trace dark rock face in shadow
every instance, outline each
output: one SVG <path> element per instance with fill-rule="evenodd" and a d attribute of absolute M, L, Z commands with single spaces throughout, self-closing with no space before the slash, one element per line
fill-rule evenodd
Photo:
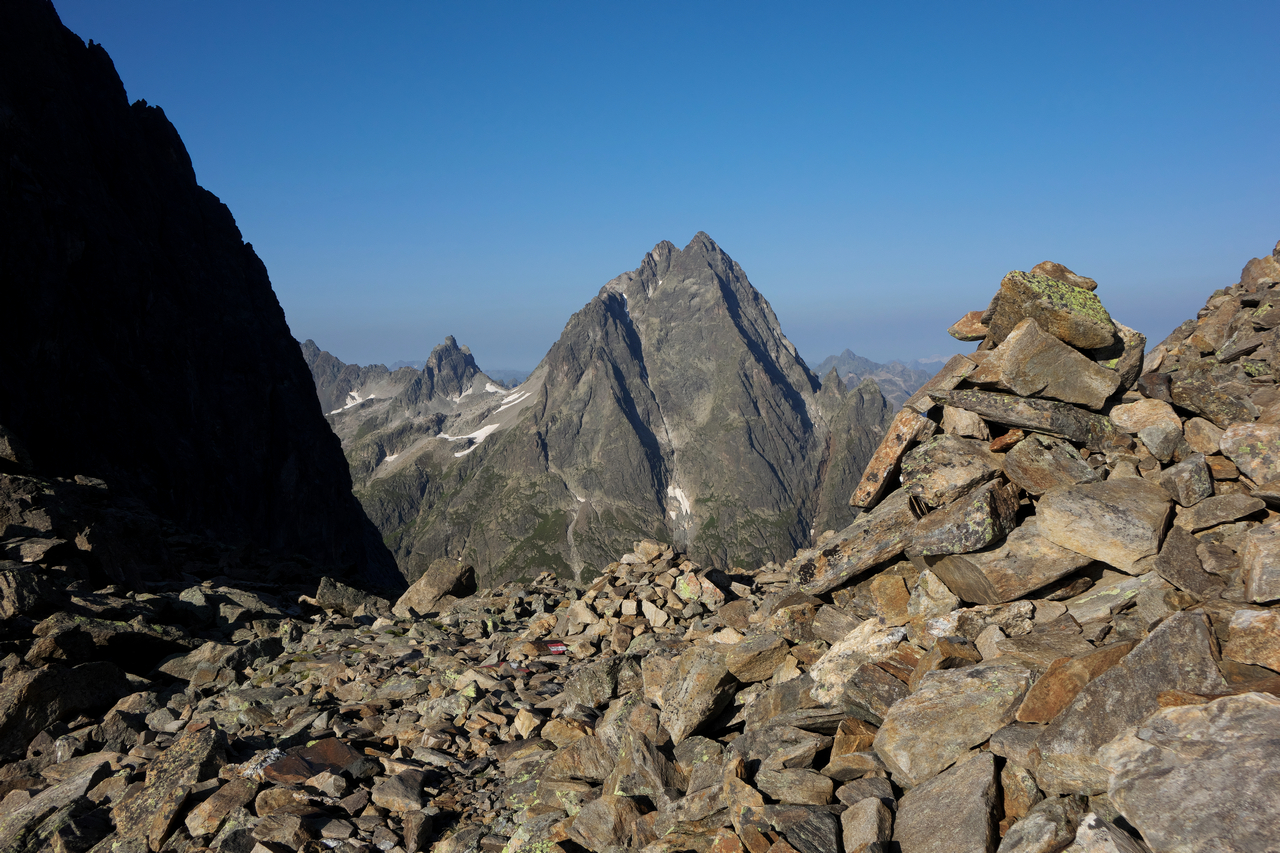
<path fill-rule="evenodd" d="M 25 443 L 38 472 L 101 477 L 180 525 L 223 540 L 304 555 L 320 563 L 356 569 L 371 583 L 401 584 L 388 553 L 351 495 L 351 481 L 337 440 L 323 420 L 308 369 L 272 291 L 267 271 L 220 200 L 198 185 L 187 150 L 161 109 L 139 101 L 132 105 L 104 48 L 83 42 L 61 24 L 51 4 L 38 0 L 13 0 L 0 6 L 0 329 L 0 421 Z"/>

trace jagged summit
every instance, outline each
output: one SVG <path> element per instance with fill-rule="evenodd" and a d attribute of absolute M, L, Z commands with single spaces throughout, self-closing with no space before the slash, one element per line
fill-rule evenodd
<path fill-rule="evenodd" d="M 641 537 L 674 542 L 699 559 L 717 565 L 783 558 L 817 531 L 844 525 L 853 515 L 842 499 L 832 499 L 824 484 L 855 478 L 887 422 L 888 410 L 874 387 L 861 394 L 818 398 L 819 383 L 782 332 L 774 312 L 737 263 L 701 231 L 682 250 L 664 240 L 643 256 L 638 267 L 609 281 L 567 324 L 529 379 L 511 391 L 471 377 L 443 394 L 438 381 L 416 415 L 398 403 L 373 404 L 365 391 L 341 412 L 327 409 L 348 453 L 361 501 L 398 553 L 402 569 L 412 579 L 433 558 L 454 554 L 474 561 L 485 582 L 549 570 L 578 573 Z"/>

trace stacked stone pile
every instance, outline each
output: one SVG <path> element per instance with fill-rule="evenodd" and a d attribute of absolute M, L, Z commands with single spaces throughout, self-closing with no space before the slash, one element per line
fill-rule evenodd
<path fill-rule="evenodd" d="M 18 557 L 0 594 L 6 617 L 0 717 L 0 850 L 537 851 L 996 851 L 1268 850 L 1280 845 L 1280 524 L 1280 409 L 1272 296 L 1280 277 L 1280 246 L 1150 353 L 1140 335 L 1111 321 L 1088 280 L 1055 263 L 1007 276 L 990 308 L 965 316 L 953 333 L 980 343 L 977 352 L 955 358 L 901 410 L 852 498 L 865 514 L 781 566 L 707 571 L 661 543 L 646 541 L 582 585 L 548 575 L 477 592 L 467 565 L 440 560 L 395 603 L 326 579 L 302 596 L 278 597 L 188 560 L 186 574 L 127 593 L 123 583 L 55 600 L 22 595 L 14 577 L 60 569 L 35 555 L 37 497 L 10 500 L 5 537 Z M 121 653 L 148 640 L 149 658 Z M 98 691 L 78 700 L 68 682 Z"/>

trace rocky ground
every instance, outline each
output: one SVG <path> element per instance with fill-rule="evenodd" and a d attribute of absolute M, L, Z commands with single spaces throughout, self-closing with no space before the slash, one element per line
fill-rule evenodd
<path fill-rule="evenodd" d="M 12 472 L 0 479 L 3 678 L 0 695 L 0 851 L 72 850 L 393 851 L 841 851 L 1163 851 L 1280 849 L 1280 519 L 1280 346 L 1280 246 L 1150 353 L 1139 335 L 1113 323 L 1084 279 L 1055 264 L 1007 276 L 993 305 L 956 323 L 957 337 L 981 341 L 978 352 L 955 358 L 903 407 L 852 498 L 866 513 L 785 564 L 722 571 L 700 568 L 660 542 L 644 541 L 586 586 L 549 575 L 477 592 L 465 566 L 440 560 L 395 604 L 327 579 L 316 588 L 289 591 L 270 582 L 270 564 L 177 533 L 113 502 L 104 483 L 45 480 Z M 169 581 L 144 583 L 142 567 L 167 564 Z"/>

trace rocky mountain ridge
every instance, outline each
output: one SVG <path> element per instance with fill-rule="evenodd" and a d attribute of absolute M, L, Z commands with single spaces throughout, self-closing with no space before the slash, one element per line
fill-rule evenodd
<path fill-rule="evenodd" d="M 54 477 L 87 476 L 107 480 L 174 524 L 240 546 L 304 554 L 333 571 L 352 570 L 374 583 L 396 585 L 394 563 L 350 493 L 350 480 L 338 444 L 315 408 L 308 371 L 290 334 L 265 268 L 220 200 L 199 185 L 186 148 L 160 108 L 129 101 L 106 51 L 63 28 L 52 6 L 42 0 L 15 0 L 0 7 L 0 262 L 5 284 L 5 344 L 0 349 L 0 423 L 21 442 L 39 470 Z"/>
<path fill-rule="evenodd" d="M 700 566 L 666 544 L 641 540 L 587 585 L 550 575 L 475 592 L 465 563 L 440 559 L 394 604 L 327 579 L 296 599 L 236 589 L 199 541 L 184 540 L 187 578 L 141 591 L 72 588 L 68 601 L 30 593 L 32 581 L 58 573 L 94 575 L 96 558 L 38 531 L 6 546 L 19 561 L 0 568 L 0 613 L 12 629 L 0 667 L 0 850 L 185 851 L 599 851 L 1001 853 L 1116 853 L 1272 849 L 1280 840 L 1280 568 L 1280 355 L 1280 245 L 1150 353 L 1064 272 L 1007 275 L 995 305 L 957 324 L 956 335 L 981 340 L 978 352 L 956 357 L 901 411 L 852 495 L 869 513 L 785 564 L 727 572 Z M 4 475 L 8 524 L 81 528 L 113 508 L 101 484 L 62 484 Z M 1057 335 L 1093 343 L 1110 322 L 1112 348 L 1080 349 Z"/>
<path fill-rule="evenodd" d="M 651 251 L 638 269 L 614 279 L 572 319 L 536 370 L 514 390 L 496 385 L 451 338 L 434 352 L 423 372 L 345 365 L 309 342 L 303 345 L 326 416 L 344 444 L 357 494 L 411 581 L 439 556 L 461 557 L 476 566 L 485 585 L 550 570 L 578 575 L 604 563 L 638 537 L 672 542 L 711 566 L 785 559 L 817 532 L 846 525 L 855 513 L 844 500 L 888 422 L 888 408 L 873 382 L 848 391 L 838 382 L 821 385 L 782 333 L 774 313 L 737 264 L 705 234 L 698 234 L 683 251 L 664 241 Z"/>

